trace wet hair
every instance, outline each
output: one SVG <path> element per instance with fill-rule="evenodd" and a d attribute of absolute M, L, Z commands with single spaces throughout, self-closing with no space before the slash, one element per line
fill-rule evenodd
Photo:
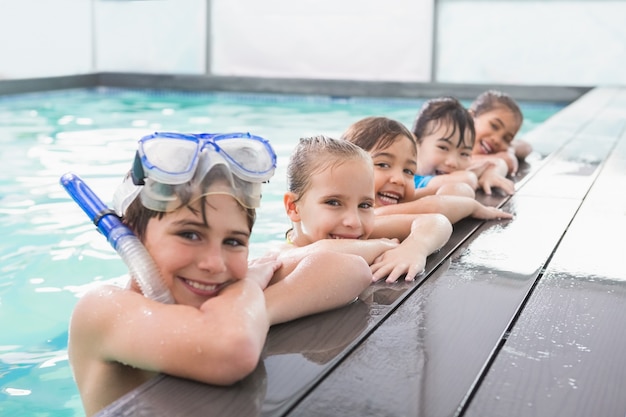
<path fill-rule="evenodd" d="M 453 126 L 446 139 L 450 139 L 458 130 L 459 134 L 459 141 L 456 146 L 459 148 L 463 146 L 473 147 L 475 140 L 475 130 L 473 117 L 463 105 L 454 97 L 448 96 L 444 97 L 427 100 L 420 110 L 414 122 L 412 130 L 418 143 L 421 143 L 423 137 L 434 131 L 442 125 Z M 470 134 L 466 138 L 466 133 Z"/>
<path fill-rule="evenodd" d="M 147 226 L 150 219 L 156 217 L 161 220 L 168 212 L 157 211 L 146 208 L 141 201 L 141 199 L 138 195 L 128 207 L 123 215 L 122 220 L 135 234 L 143 243 L 146 234 Z M 200 200 L 200 210 L 204 225 L 208 227 L 208 221 L 206 215 L 206 195 L 201 196 L 199 199 L 192 199 L 193 196 L 186 192 L 187 188 L 183 187 L 178 195 L 183 204 L 176 210 L 181 210 L 186 208 L 195 213 L 199 212 L 191 205 L 196 201 Z M 256 218 L 256 213 L 255 209 L 242 207 L 239 203 L 239 207 L 246 212 L 249 230 L 251 231 Z"/>
<path fill-rule="evenodd" d="M 358 146 L 348 141 L 331 138 L 326 136 L 318 136 L 301 138 L 291 155 L 287 169 L 287 187 L 289 191 L 295 193 L 299 200 L 310 186 L 312 176 L 327 169 L 338 166 L 348 161 L 357 160 L 367 161 L 372 166 L 371 158 L 367 152 Z"/>
<path fill-rule="evenodd" d="M 474 117 L 480 116 L 480 115 L 498 108 L 504 108 L 510 110 L 519 121 L 520 125 L 523 121 L 523 114 L 520 108 L 514 99 L 506 93 L 496 90 L 489 90 L 480 94 L 471 104 L 469 110 Z"/>
<path fill-rule="evenodd" d="M 404 136 L 410 140 L 415 147 L 416 140 L 412 132 L 400 122 L 386 117 L 367 117 L 351 125 L 342 136 L 343 139 L 355 144 L 361 148 L 368 152 L 385 149 L 393 145 L 399 135 Z M 418 153 L 416 149 L 415 155 Z"/>

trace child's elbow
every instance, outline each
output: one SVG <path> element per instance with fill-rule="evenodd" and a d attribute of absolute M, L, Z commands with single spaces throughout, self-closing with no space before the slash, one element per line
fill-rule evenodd
<path fill-rule="evenodd" d="M 506 172 L 505 176 L 511 174 L 516 171 L 519 164 L 518 160 L 512 152 L 504 152 L 501 160 L 502 162 L 498 161 L 501 167 L 500 170 L 504 173 Z"/>
<path fill-rule="evenodd" d="M 261 353 L 261 348 L 258 342 L 250 338 L 241 337 L 231 343 L 227 343 L 228 346 L 223 351 L 218 362 L 218 366 L 222 370 L 216 376 L 215 369 L 205 369 L 206 375 L 211 375 L 206 382 L 218 385 L 231 385 L 243 379 L 252 373 L 256 368 L 260 359 Z M 215 367 L 215 357 L 212 361 L 205 361 L 205 363 L 212 363 Z"/>
<path fill-rule="evenodd" d="M 465 178 L 464 177 L 464 182 L 468 184 L 474 191 L 478 188 L 479 184 L 478 176 L 473 172 L 471 171 L 463 171 Z"/>
<path fill-rule="evenodd" d="M 513 140 L 513 146 L 515 157 L 522 161 L 532 152 L 532 145 L 529 143 L 522 140 Z"/>
<path fill-rule="evenodd" d="M 338 277 L 342 277 L 337 283 L 336 290 L 344 296 L 340 301 L 340 305 L 353 300 L 372 283 L 372 273 L 368 261 L 361 255 L 338 252 L 328 252 L 320 255 L 320 262 L 332 270 Z"/>
<path fill-rule="evenodd" d="M 476 173 L 470 170 L 459 170 L 452 173 L 454 181 L 466 184 L 474 189 L 478 188 L 478 177 Z"/>
<path fill-rule="evenodd" d="M 361 291 L 368 287 L 372 281 L 372 272 L 370 267 L 366 260 L 362 257 L 354 255 L 349 255 L 353 257 L 351 261 L 354 265 L 352 266 L 353 274 L 357 277 L 358 283 L 358 287 Z"/>
<path fill-rule="evenodd" d="M 448 218 L 444 215 L 440 213 L 436 213 L 434 221 L 441 230 L 448 234 L 451 234 L 453 229 L 452 225 Z"/>
<path fill-rule="evenodd" d="M 327 266 L 331 264 L 333 269 L 342 275 L 350 278 L 343 281 L 346 283 L 350 282 L 351 291 L 349 291 L 349 301 L 356 296 L 371 284 L 372 274 L 368 261 L 362 255 L 343 253 L 326 253 L 323 260 Z"/>
<path fill-rule="evenodd" d="M 440 237 L 445 243 L 450 237 L 453 231 L 453 226 L 449 219 L 444 215 L 440 213 L 433 213 L 428 216 L 428 226 L 424 228 L 428 230 L 433 237 Z M 412 228 L 414 232 L 417 232 L 417 228 L 423 226 L 418 222 L 414 221 Z"/>
<path fill-rule="evenodd" d="M 453 228 L 452 224 L 448 218 L 444 215 L 442 214 L 438 214 L 438 217 L 437 222 L 439 223 L 441 232 L 443 237 L 444 237 L 445 241 L 444 243 L 448 241 L 448 240 L 451 236 L 453 232 Z"/>
<path fill-rule="evenodd" d="M 233 367 L 233 371 L 231 384 L 236 382 L 244 378 L 253 372 L 256 368 L 260 360 L 261 352 L 259 349 L 254 346 L 237 346 L 234 350 L 239 351 L 234 354 L 232 359 Z"/>

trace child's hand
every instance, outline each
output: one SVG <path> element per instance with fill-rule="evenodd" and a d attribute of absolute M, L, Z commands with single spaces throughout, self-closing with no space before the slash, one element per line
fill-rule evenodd
<path fill-rule="evenodd" d="M 488 195 L 492 195 L 492 188 L 499 188 L 508 195 L 512 195 L 515 191 L 515 187 L 514 182 L 492 170 L 487 170 L 479 179 L 479 187 Z"/>
<path fill-rule="evenodd" d="M 398 247 L 387 251 L 378 257 L 370 266 L 373 274 L 373 281 L 375 282 L 385 277 L 387 283 L 395 283 L 399 277 L 406 274 L 405 281 L 413 281 L 416 276 L 424 272 L 426 261 L 426 256 L 416 256 L 415 252 L 408 247 L 404 246 L 398 246 Z"/>
<path fill-rule="evenodd" d="M 471 217 L 479 219 L 489 220 L 494 219 L 513 219 L 513 214 L 504 211 L 498 208 L 494 207 L 486 206 L 475 200 L 475 208 L 471 215 Z"/>
<path fill-rule="evenodd" d="M 245 278 L 256 282 L 263 290 L 267 287 L 274 274 L 282 265 L 282 261 L 277 260 L 278 253 L 270 253 L 248 262 L 248 272 Z"/>

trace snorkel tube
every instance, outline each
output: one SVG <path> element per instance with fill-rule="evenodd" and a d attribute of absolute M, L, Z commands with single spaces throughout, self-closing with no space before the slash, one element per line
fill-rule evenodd
<path fill-rule="evenodd" d="M 128 267 L 131 277 L 136 279 L 144 295 L 149 298 L 159 302 L 173 304 L 174 300 L 161 276 L 159 271 L 150 255 L 141 242 L 128 227 L 124 224 L 114 211 L 107 207 L 84 182 L 80 177 L 70 172 L 63 175 L 60 179 L 60 183 L 74 200 L 78 204 L 107 239 Z"/>

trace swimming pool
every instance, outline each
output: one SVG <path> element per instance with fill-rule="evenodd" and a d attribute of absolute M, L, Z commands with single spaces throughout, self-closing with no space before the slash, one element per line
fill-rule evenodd
<path fill-rule="evenodd" d="M 157 130 L 222 132 L 249 131 L 270 140 L 278 155 L 278 166 L 275 177 L 264 188 L 263 201 L 254 230 L 251 246 L 251 258 L 263 254 L 268 242 L 281 241 L 289 225 L 282 207 L 282 195 L 285 189 L 285 167 L 289 154 L 299 137 L 321 134 L 337 137 L 353 122 L 367 116 L 382 115 L 396 119 L 410 126 L 423 101 L 406 99 L 355 99 L 302 96 L 182 93 L 99 88 L 0 97 L 0 208 L 1 241 L 0 248 L 0 415 L 83 416 L 82 408 L 67 360 L 67 322 L 77 298 L 90 286 L 106 282 L 124 283 L 127 277 L 124 264 L 59 184 L 59 177 L 68 170 L 78 173 L 107 204 L 123 173 L 129 168 L 139 137 Z M 559 104 L 520 103 L 525 116 L 522 133 L 530 130 L 563 107 Z"/>

